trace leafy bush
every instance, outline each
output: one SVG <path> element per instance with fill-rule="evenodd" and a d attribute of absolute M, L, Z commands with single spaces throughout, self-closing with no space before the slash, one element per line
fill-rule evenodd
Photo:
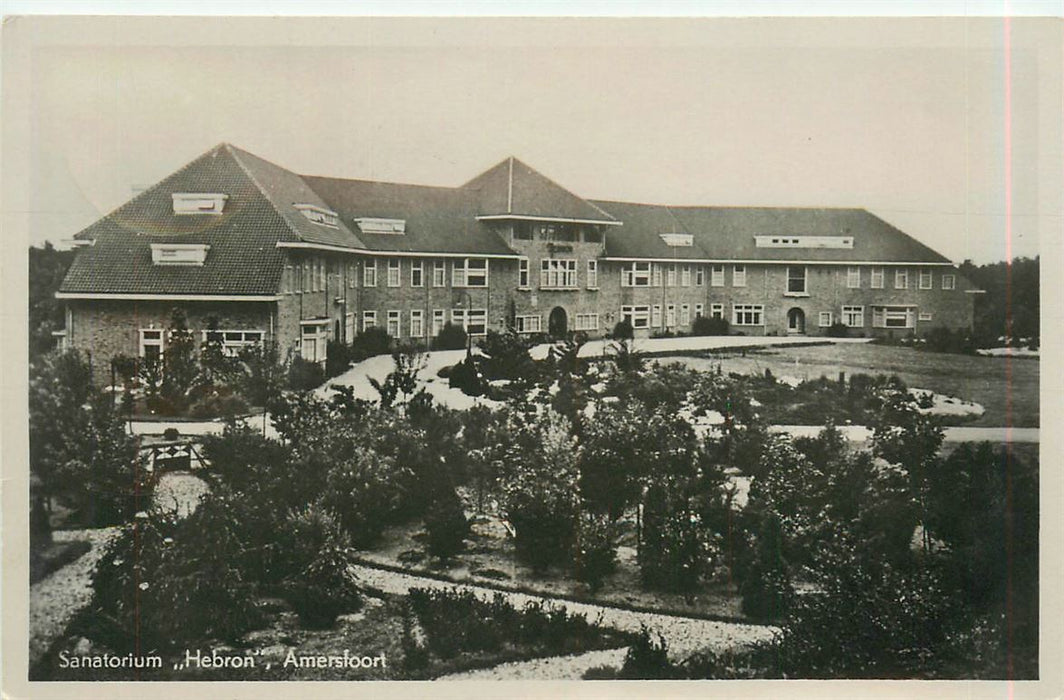
<path fill-rule="evenodd" d="M 728 335 L 729 331 L 729 324 L 727 320 L 721 317 L 713 317 L 699 316 L 694 319 L 691 329 L 691 335 L 696 336 L 719 336 Z"/>
<path fill-rule="evenodd" d="M 304 626 L 314 629 L 324 629 L 332 626 L 339 615 L 359 610 L 362 606 L 362 594 L 349 567 L 350 561 L 346 549 L 327 543 L 298 579 L 288 580 L 285 585 L 285 597 L 292 605 Z"/>
<path fill-rule="evenodd" d="M 525 338 L 512 330 L 502 333 L 491 331 L 478 343 L 484 358 L 481 363 L 482 370 L 487 380 L 514 380 L 529 379 L 536 374 L 536 364 L 528 352 L 530 345 Z"/>
<path fill-rule="evenodd" d="M 620 679 L 637 680 L 652 680 L 681 678 L 682 676 L 678 668 L 669 661 L 667 641 L 659 634 L 656 641 L 651 637 L 649 630 L 644 626 L 628 648 L 624 663 L 618 675 Z"/>
<path fill-rule="evenodd" d="M 611 334 L 612 339 L 617 340 L 630 340 L 634 338 L 634 329 L 630 321 L 625 319 L 620 321 L 615 325 Z"/>
<path fill-rule="evenodd" d="M 324 373 L 326 378 L 331 378 L 340 375 L 349 369 L 352 363 L 353 347 L 336 340 L 329 340 L 327 344 L 326 357 L 326 361 Z"/>
<path fill-rule="evenodd" d="M 350 362 L 359 363 L 369 358 L 391 352 L 393 340 L 383 327 L 373 326 L 358 333 L 352 341 L 348 358 Z"/>
<path fill-rule="evenodd" d="M 574 566 L 577 579 L 587 584 L 593 593 L 600 589 L 605 578 L 615 570 L 616 562 L 616 549 L 613 524 L 608 516 L 592 514 L 585 514 L 580 517 L 574 554 Z"/>
<path fill-rule="evenodd" d="M 440 332 L 433 341 L 432 345 L 433 349 L 440 350 L 455 350 L 464 349 L 467 344 L 467 336 L 464 327 L 450 323 L 446 323 L 441 329 Z"/>
<path fill-rule="evenodd" d="M 448 377 L 449 386 L 460 390 L 468 396 L 482 396 L 487 390 L 487 381 L 480 371 L 475 356 L 469 356 L 453 367 Z"/>
<path fill-rule="evenodd" d="M 304 391 L 316 389 L 325 382 L 325 371 L 319 363 L 309 361 L 299 357 L 294 357 L 288 371 L 288 385 L 291 390 Z"/>
<path fill-rule="evenodd" d="M 460 552 L 464 546 L 464 539 L 469 531 L 469 525 L 460 499 L 453 489 L 439 497 L 430 505 L 425 516 L 425 527 L 428 535 L 426 543 L 429 553 L 438 558 L 446 559 Z"/>
<path fill-rule="evenodd" d="M 840 321 L 836 321 L 830 325 L 825 332 L 828 337 L 843 338 L 848 337 L 850 328 Z"/>
<path fill-rule="evenodd" d="M 787 565 L 783 558 L 782 535 L 777 517 L 765 517 L 756 543 L 752 562 L 743 569 L 739 592 L 742 597 L 742 611 L 744 615 L 759 620 L 772 620 L 782 618 L 789 610 L 794 594 Z"/>
<path fill-rule="evenodd" d="M 224 417 L 230 417 L 248 413 L 250 409 L 246 401 L 238 395 L 224 395 L 214 394 L 203 397 L 191 405 L 188 412 L 191 417 L 201 418 Z"/>

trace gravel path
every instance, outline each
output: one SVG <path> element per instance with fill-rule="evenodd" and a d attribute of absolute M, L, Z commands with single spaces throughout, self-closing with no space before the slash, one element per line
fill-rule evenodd
<path fill-rule="evenodd" d="M 117 533 L 116 527 L 103 529 L 54 531 L 53 538 L 57 541 L 89 541 L 92 546 L 88 552 L 70 564 L 62 568 L 30 587 L 29 604 L 29 662 L 31 667 L 40 659 L 78 611 L 88 604 L 91 598 L 91 576 L 96 563 L 102 555 L 107 542 Z"/>
<path fill-rule="evenodd" d="M 723 622 L 625 610 L 612 607 L 512 592 L 500 592 L 515 607 L 523 607 L 529 600 L 547 601 L 574 613 L 584 614 L 589 622 L 623 631 L 636 632 L 644 625 L 653 633 L 665 636 L 672 658 L 679 659 L 699 650 L 709 648 L 720 650 L 771 639 L 777 628 L 769 626 Z M 578 678 L 588 668 L 605 663 L 617 666 L 617 654 L 622 662 L 626 650 L 620 649 L 595 654 L 612 654 L 613 662 L 590 654 L 568 657 L 560 657 L 508 664 L 490 669 L 454 676 L 460 678 L 475 673 L 477 678 L 497 678 L 493 673 L 508 673 L 505 678 Z M 359 565 L 353 568 L 364 583 L 388 593 L 405 594 L 410 588 L 459 589 L 469 590 L 482 599 L 491 599 L 500 591 L 468 584 L 456 584 Z"/>
<path fill-rule="evenodd" d="M 608 666 L 619 669 L 623 664 L 628 648 L 595 651 L 573 656 L 552 657 L 519 662 L 511 662 L 490 668 L 442 676 L 436 680 L 581 680 L 585 671 L 593 667 Z"/>

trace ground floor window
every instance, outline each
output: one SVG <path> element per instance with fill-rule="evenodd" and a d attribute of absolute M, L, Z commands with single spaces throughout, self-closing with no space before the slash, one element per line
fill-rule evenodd
<path fill-rule="evenodd" d="M 518 333 L 536 333 L 541 332 L 542 322 L 542 317 L 538 315 L 515 316 L 515 328 Z"/>
<path fill-rule="evenodd" d="M 452 309 L 452 323 L 462 326 L 468 335 L 485 335 L 487 330 L 487 309 Z"/>
<path fill-rule="evenodd" d="M 886 328 L 910 328 L 914 327 L 914 316 L 913 309 L 909 307 L 893 306 L 887 306 L 883 307 L 873 307 L 873 327 Z"/>
<path fill-rule="evenodd" d="M 671 327 L 676 325 L 676 308 L 674 304 L 669 304 L 666 308 L 666 326 Z"/>
<path fill-rule="evenodd" d="M 830 327 L 833 322 L 833 313 L 829 311 L 827 312 L 819 312 L 819 327 Z"/>
<path fill-rule="evenodd" d="M 763 305 L 743 304 L 737 304 L 733 306 L 733 325 L 742 326 L 758 326 L 763 325 L 763 317 L 764 309 Z"/>
<path fill-rule="evenodd" d="M 303 359 L 312 362 L 325 362 L 326 358 L 327 338 L 329 321 L 314 320 L 301 322 L 301 339 L 300 354 Z"/>
<path fill-rule="evenodd" d="M 680 325 L 686 325 L 690 324 L 690 306 L 687 304 L 682 304 L 680 312 Z"/>
<path fill-rule="evenodd" d="M 388 336 L 395 338 L 399 338 L 401 334 L 400 326 L 401 318 L 401 312 L 398 310 L 389 310 L 387 313 L 386 329 Z"/>
<path fill-rule="evenodd" d="M 704 305 L 700 303 L 695 305 L 695 318 L 701 318 L 704 314 Z"/>
<path fill-rule="evenodd" d="M 928 321 L 932 321 L 933 317 L 932 313 L 928 312 L 920 312 L 918 318 L 920 322 Z"/>
<path fill-rule="evenodd" d="M 419 309 L 410 311 L 410 337 L 419 338 L 424 336 L 424 311 Z"/>
<path fill-rule="evenodd" d="M 652 308 L 651 326 L 656 327 L 660 327 L 662 324 L 662 307 L 659 305 L 654 305 Z"/>
<path fill-rule="evenodd" d="M 842 323 L 848 327 L 864 327 L 863 312 L 863 306 L 843 306 L 842 309 L 841 319 Z"/>
<path fill-rule="evenodd" d="M 352 312 L 347 312 L 345 316 L 344 338 L 347 343 L 351 342 L 354 336 L 355 328 L 355 314 Z"/>
<path fill-rule="evenodd" d="M 638 306 L 622 306 L 621 311 L 622 319 L 628 321 L 634 329 L 644 329 L 649 328 L 650 322 L 650 306 L 640 305 Z"/>
<path fill-rule="evenodd" d="M 596 313 L 579 313 L 575 315 L 575 325 L 573 329 L 583 331 L 593 331 L 599 329 L 599 315 Z"/>
<path fill-rule="evenodd" d="M 162 355 L 164 347 L 163 329 L 141 329 L 139 332 L 139 356 L 144 358 L 157 359 Z"/>
<path fill-rule="evenodd" d="M 218 342 L 222 345 L 223 353 L 229 356 L 236 356 L 245 347 L 262 343 L 266 332 L 259 330 L 207 330 L 202 332 L 203 342 Z"/>
<path fill-rule="evenodd" d="M 377 316 L 376 311 L 363 311 L 363 318 L 362 329 L 364 331 L 377 326 Z"/>
<path fill-rule="evenodd" d="M 710 314 L 712 318 L 723 318 L 724 312 L 724 305 L 720 303 L 711 304 L 711 312 Z"/>
<path fill-rule="evenodd" d="M 442 309 L 433 310 L 432 327 L 432 337 L 438 336 L 446 323 L 446 312 Z"/>

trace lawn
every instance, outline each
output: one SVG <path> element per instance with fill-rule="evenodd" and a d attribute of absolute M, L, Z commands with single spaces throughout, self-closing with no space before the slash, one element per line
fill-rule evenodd
<path fill-rule="evenodd" d="M 1015 359 L 923 352 L 904 347 L 870 344 L 837 344 L 820 346 L 767 348 L 736 353 L 703 353 L 698 356 L 663 358 L 661 362 L 679 361 L 695 369 L 710 371 L 720 366 L 724 372 L 763 374 L 767 368 L 777 377 L 791 376 L 804 380 L 823 376 L 837 380 L 839 372 L 854 373 L 897 375 L 911 388 L 926 389 L 981 404 L 986 410 L 982 416 L 964 421 L 964 425 L 1031 427 L 1039 427 L 1039 361 L 1035 359 Z"/>

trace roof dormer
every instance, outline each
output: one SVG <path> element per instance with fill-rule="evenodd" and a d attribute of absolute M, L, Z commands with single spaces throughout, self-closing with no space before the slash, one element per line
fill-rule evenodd
<path fill-rule="evenodd" d="M 222 214 L 229 195 L 220 193 L 176 193 L 172 193 L 174 215 L 210 214 L 217 215 Z"/>
<path fill-rule="evenodd" d="M 385 234 L 401 235 L 405 233 L 406 220 L 401 219 L 362 217 L 354 220 L 362 233 Z"/>
<path fill-rule="evenodd" d="M 205 244 L 185 244 L 163 243 L 152 243 L 151 247 L 153 264 L 160 265 L 186 265 L 203 266 L 210 246 Z"/>
<path fill-rule="evenodd" d="M 332 228 L 338 228 L 339 222 L 339 218 L 337 212 L 312 204 L 295 204 L 294 207 L 304 215 L 307 219 L 316 224 Z"/>

